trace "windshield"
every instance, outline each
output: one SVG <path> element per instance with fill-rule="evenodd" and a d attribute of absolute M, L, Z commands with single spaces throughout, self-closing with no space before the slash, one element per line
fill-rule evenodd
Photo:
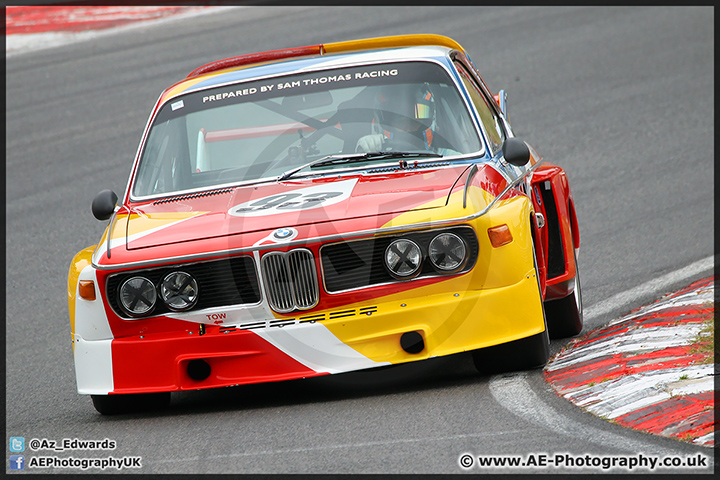
<path fill-rule="evenodd" d="M 480 152 L 482 146 L 464 103 L 445 70 L 437 64 L 426 62 L 399 63 L 362 66 L 291 75 L 229 85 L 190 93 L 173 99 L 164 105 L 155 118 L 145 145 L 131 191 L 134 197 L 163 195 L 278 177 L 288 171 L 325 157 L 372 152 L 402 152 L 403 158 L 413 161 L 411 152 L 436 154 L 443 157 Z M 315 174 L 349 167 L 343 162 L 322 162 L 320 168 L 303 170 L 303 174 Z M 367 163 L 389 158 L 393 156 L 367 156 Z"/>

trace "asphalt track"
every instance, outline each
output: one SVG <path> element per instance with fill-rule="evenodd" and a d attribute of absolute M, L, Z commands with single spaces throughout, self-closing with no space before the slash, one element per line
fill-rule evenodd
<path fill-rule="evenodd" d="M 580 265 L 588 314 L 586 329 L 591 329 L 709 272 L 713 253 L 714 26 L 712 8 L 485 8 L 246 8 L 171 22 L 7 59 L 6 210 L 6 413 L 6 436 L 44 439 L 113 439 L 118 447 L 111 452 L 83 451 L 37 452 L 60 457 L 142 456 L 142 473 L 376 473 L 605 472 L 601 467 L 569 468 L 530 467 L 499 470 L 459 467 L 460 455 L 604 455 L 712 456 L 712 450 L 622 428 L 581 411 L 553 393 L 537 371 L 490 377 L 478 376 L 464 355 L 384 370 L 294 382 L 177 394 L 167 413 L 102 417 L 75 390 L 65 288 L 68 263 L 76 251 L 97 241 L 105 225 L 93 219 L 88 205 L 96 192 L 106 187 L 122 193 L 146 118 L 162 89 L 209 60 L 258 51 L 398 33 L 437 33 L 451 36 L 466 47 L 492 91 L 508 90 L 510 117 L 517 135 L 530 143 L 548 160 L 565 166 L 575 196 L 581 232 Z M 708 468 L 658 469 L 652 472 L 709 472 Z M 551 347 L 556 351 L 566 342 L 556 340 Z"/>

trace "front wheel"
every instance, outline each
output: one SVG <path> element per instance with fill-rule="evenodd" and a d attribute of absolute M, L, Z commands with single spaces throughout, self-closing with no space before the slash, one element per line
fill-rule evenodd
<path fill-rule="evenodd" d="M 582 296 L 579 271 L 575 254 L 574 257 L 576 275 L 574 279 L 574 284 L 573 292 L 564 298 L 545 302 L 545 308 L 550 335 L 552 339 L 570 337 L 578 335 L 582 330 L 584 321 L 583 314 Z"/>
<path fill-rule="evenodd" d="M 480 373 L 489 374 L 520 370 L 539 368 L 545 365 L 549 357 L 549 338 L 547 328 L 543 332 L 504 344 L 483 348 L 472 352 L 472 356 L 475 367 Z"/>
<path fill-rule="evenodd" d="M 110 415 L 126 413 L 156 410 L 165 408 L 169 405 L 171 396 L 170 392 L 163 392 L 159 393 L 132 394 L 110 395 L 91 395 L 92 401 L 96 410 L 103 415 Z"/>

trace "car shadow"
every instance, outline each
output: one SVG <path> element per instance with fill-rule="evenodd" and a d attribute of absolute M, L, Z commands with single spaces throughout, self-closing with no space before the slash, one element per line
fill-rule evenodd
<path fill-rule="evenodd" d="M 139 418 L 201 414 L 231 411 L 245 411 L 340 401 L 361 398 L 401 394 L 465 386 L 477 383 L 485 383 L 490 377 L 479 373 L 474 367 L 470 353 L 462 353 L 404 364 L 381 367 L 360 371 L 295 380 L 178 392 L 173 392 L 170 405 L 162 410 L 142 411 L 101 417 L 103 421 Z"/>

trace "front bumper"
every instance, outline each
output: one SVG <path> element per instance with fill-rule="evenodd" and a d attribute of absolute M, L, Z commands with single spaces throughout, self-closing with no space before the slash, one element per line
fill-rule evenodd
<path fill-rule="evenodd" d="M 546 328 L 535 270 L 530 270 L 516 283 L 500 288 L 476 290 L 468 289 L 468 281 L 464 276 L 442 283 L 442 293 L 435 283 L 405 292 L 384 296 L 371 305 L 348 305 L 341 310 L 344 314 L 326 315 L 323 321 L 245 329 L 185 323 L 185 330 L 102 340 L 86 340 L 75 332 L 75 358 L 78 392 L 84 394 L 116 394 L 190 390 L 313 377 L 426 359 L 505 343 L 542 332 Z M 402 349 L 400 339 L 405 332 L 417 332 L 422 336 L 424 348 L 418 353 L 408 353 Z M 189 372 L 191 362 L 201 360 L 209 366 L 208 377 L 200 379 Z"/>

